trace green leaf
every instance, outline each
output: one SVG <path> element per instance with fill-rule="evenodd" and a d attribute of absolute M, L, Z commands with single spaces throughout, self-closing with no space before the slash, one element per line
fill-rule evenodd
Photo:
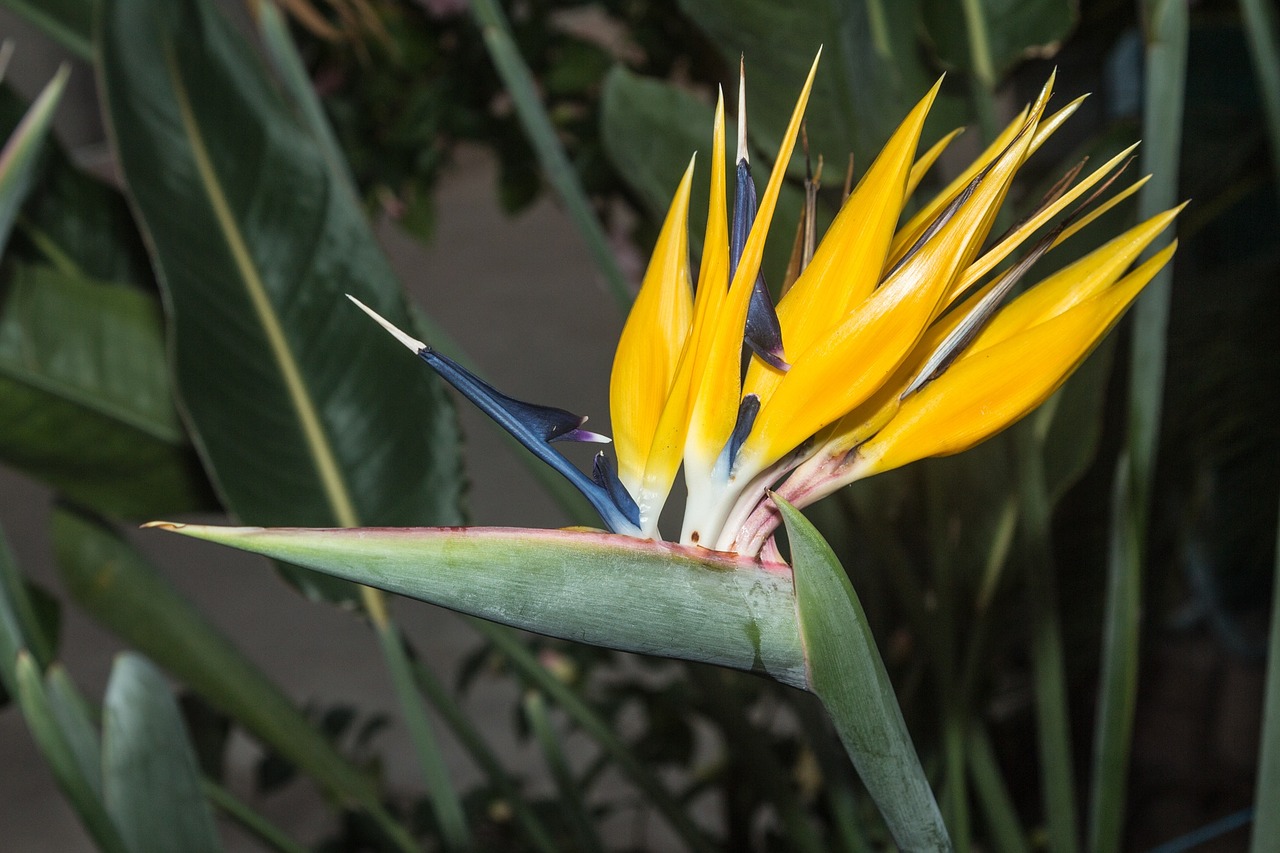
<path fill-rule="evenodd" d="M 1146 557 L 1146 536 L 1161 425 L 1173 268 L 1167 264 L 1144 290 L 1133 310 L 1126 445 L 1116 468 L 1108 558 L 1108 589 L 1104 619 L 1104 638 L 1093 752 L 1095 759 L 1090 788 L 1089 849 L 1098 853 L 1110 853 L 1121 848 L 1137 689 L 1143 570 Z M 1174 0 L 1146 0 L 1143 5 L 1146 29 L 1142 169 L 1154 175 L 1138 195 L 1139 219 L 1144 220 L 1176 203 L 1189 36 L 1188 4 Z M 1174 238 L 1165 233 L 1143 253 L 1148 257 Z"/>
<path fill-rule="evenodd" d="M 0 686 L 12 694 L 17 687 L 12 667 L 19 650 L 28 650 L 39 667 L 47 667 L 52 661 L 56 648 L 56 625 L 49 625 L 50 619 L 41 619 L 42 612 L 25 577 L 19 572 L 2 531 L 0 531 Z"/>
<path fill-rule="evenodd" d="M 92 37 L 94 16 L 98 5 L 97 0 L 0 0 L 0 4 L 25 18 L 78 57 L 85 60 L 93 60 L 93 46 Z"/>
<path fill-rule="evenodd" d="M 252 51 L 207 1 L 130 0 L 109 5 L 102 19 L 100 62 L 108 116 L 127 185 L 153 247 L 172 326 L 174 366 L 181 398 L 200 447 L 229 506 L 240 518 L 266 524 L 457 523 L 462 480 L 458 466 L 456 421 L 440 384 L 357 314 L 342 295 L 351 292 L 399 325 L 410 322 L 403 296 L 359 209 L 331 169 L 318 142 L 283 101 Z M 343 587 L 298 575 L 311 593 L 339 595 Z"/>
<path fill-rule="evenodd" d="M 61 664 L 54 664 L 48 668 L 45 677 L 45 688 L 51 711 L 81 774 L 99 799 L 103 797 L 101 744 L 93 712 L 87 702 L 77 689 Z"/>
<path fill-rule="evenodd" d="M 364 809 L 400 850 L 416 850 L 416 844 L 385 810 L 364 774 L 345 760 L 269 678 L 249 660 L 188 601 L 181 597 L 156 570 L 111 528 L 82 513 L 60 507 L 53 516 L 52 529 L 58 568 L 69 594 L 84 611 L 241 724 L 247 730 L 313 778 L 341 804 Z"/>
<path fill-rule="evenodd" d="M 795 687 L 805 686 L 789 573 L 783 566 L 765 566 L 753 560 L 668 543 L 579 530 L 381 528 L 348 530 L 235 528 L 161 523 L 155 525 L 181 534 L 257 553 L 508 625 L 580 642 L 646 654 L 694 660 L 758 672 Z"/>
<path fill-rule="evenodd" d="M 18 218 L 14 240 L 9 247 L 9 256 L 50 263 L 67 273 L 113 282 L 126 282 L 154 290 L 154 279 L 147 254 L 125 199 L 119 190 L 78 169 L 54 137 L 49 137 L 39 161 L 33 187 Z M 28 109 L 28 104 L 8 86 L 0 86 L 0 133 L 12 133 Z"/>
<path fill-rule="evenodd" d="M 108 809 L 133 853 L 165 853 L 169 851 L 217 851 L 222 849 L 209 805 L 203 794 L 198 764 L 176 703 L 163 676 L 145 658 L 128 652 L 116 658 L 108 684 L 104 708 L 103 767 L 105 798 Z"/>
<path fill-rule="evenodd" d="M 810 689 L 821 699 L 865 786 L 879 808 L 897 845 L 904 850 L 951 850 L 951 843 L 934 797 L 918 759 L 863 609 L 845 572 L 820 534 L 794 506 L 774 497 L 785 524 L 792 551 L 797 612 L 805 650 Z"/>
<path fill-rule="evenodd" d="M 948 66 L 975 72 L 982 67 L 990 69 L 992 83 L 1002 77 L 1021 60 L 1032 56 L 1042 58 L 1054 55 L 1059 45 L 1073 30 L 1078 17 L 1077 4 L 1071 0 L 923 0 L 921 9 L 924 28 L 939 57 Z M 981 16 L 985 35 L 977 44 L 984 55 L 979 58 L 965 26 L 958 25 L 966 16 L 965 7 L 972 3 Z"/>
<path fill-rule="evenodd" d="M 96 282 L 50 268 L 19 266 L 14 272 L 0 325 L 0 459 L 48 483 L 76 501 L 117 516 L 135 517 L 216 507 L 216 501 L 175 411 L 166 367 L 160 305 L 154 297 L 136 289 Z"/>
<path fill-rule="evenodd" d="M 53 114 L 60 99 L 70 72 L 65 64 L 44 88 L 0 151 L 0 254 L 4 250 L 15 218 L 33 183 L 39 155 L 52 122 Z"/>
<path fill-rule="evenodd" d="M 130 853 L 97 792 L 100 788 L 99 781 L 86 773 L 77 753 L 62 729 L 38 669 L 31 657 L 25 651 L 18 654 L 16 666 L 17 693 L 25 719 L 34 739 L 50 765 L 57 783 L 99 849 L 108 853 Z"/>

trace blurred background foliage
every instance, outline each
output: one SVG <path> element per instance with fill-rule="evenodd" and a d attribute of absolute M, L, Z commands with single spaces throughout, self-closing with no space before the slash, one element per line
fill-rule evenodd
<path fill-rule="evenodd" d="M 282 565 L 284 576 L 311 597 L 359 603 L 378 632 L 432 795 L 386 790 L 377 781 L 379 716 L 370 709 L 296 705 L 156 575 L 118 532 L 117 523 L 204 510 L 256 524 L 454 524 L 463 520 L 463 448 L 446 395 L 325 313 L 345 289 L 407 325 L 411 313 L 362 213 L 432 240 L 437 185 L 462 146 L 485 148 L 498 165 L 495 196 L 513 216 L 551 192 L 596 245 L 602 279 L 634 282 L 689 153 L 708 150 L 716 86 L 732 91 L 741 55 L 747 57 L 753 156 L 767 163 L 814 50 L 825 50 L 807 119 L 808 154 L 821 169 L 820 222 L 836 211 L 850 157 L 855 177 L 938 73 L 948 75 L 924 142 L 969 125 L 932 180 L 936 190 L 1058 69 L 1058 104 L 1093 93 L 1037 157 L 1011 207 L 1024 212 L 1082 156 L 1098 162 L 1142 136 L 1155 192 L 1193 201 L 1181 220 L 1167 316 L 1143 307 L 1157 338 L 1123 325 L 1047 407 L 977 450 L 857 484 L 811 511 L 859 589 L 958 849 L 1140 850 L 1222 817 L 1246 822 L 1254 785 L 1239 767 L 1179 765 L 1160 733 L 1191 704 L 1203 711 L 1193 730 L 1257 726 L 1186 699 L 1188 648 L 1258 674 L 1265 656 L 1280 485 L 1280 210 L 1280 71 L 1274 6 L 1251 2 L 916 0 L 910 2 L 314 0 L 253 3 L 0 0 L 95 68 L 124 186 L 101 183 L 23 119 L 30 107 L 7 86 L 0 90 L 0 133 L 34 152 L 25 185 L 1 184 L 14 209 L 0 274 L 0 460 L 52 486 L 64 501 L 53 530 L 69 598 L 189 687 L 181 706 L 192 744 L 181 736 L 170 691 L 141 656 L 122 657 L 101 710 L 84 702 L 56 662 L 58 596 L 26 582 L 0 549 L 0 672 L 95 841 L 105 849 L 142 850 L 151 831 L 187 850 L 216 848 L 208 803 L 277 850 L 294 845 L 219 783 L 228 732 L 239 727 L 264 746 L 257 796 L 309 775 L 335 798 L 332 849 L 644 847 L 596 835 L 598 819 L 626 806 L 593 793 L 612 767 L 688 849 L 881 849 L 887 839 L 810 697 L 736 673 L 647 661 L 476 625 L 486 643 L 449 684 L 406 644 L 378 598 Z M 559 792 L 532 798 L 456 704 L 476 679 L 512 677 L 528 689 L 512 726 L 542 749 Z M 480 789 L 453 791 L 422 707 L 424 696 L 486 774 Z M 773 227 L 767 279 L 781 282 L 803 201 L 803 162 L 797 157 Z M 154 792 L 132 762 L 139 730 L 162 732 L 173 789 Z M 1046 272 L 1134 219 L 1135 204 L 1122 205 L 1045 262 Z M 565 767 L 549 715 L 594 744 L 584 771 Z M 164 829 L 135 804 L 149 795 L 183 819 Z M 343 438 L 329 446 L 295 424 L 305 411 Z M 313 344 L 320 339 L 359 358 L 341 365 Z M 1173 796 L 1189 807 L 1172 823 L 1159 802 Z M 1143 457 L 1141 430 L 1158 435 L 1158 453 Z M 221 177 L 225 211 L 204 201 Z M 1239 850 L 1241 833 L 1215 842 Z M 1257 830 L 1255 851 L 1276 842 Z"/>

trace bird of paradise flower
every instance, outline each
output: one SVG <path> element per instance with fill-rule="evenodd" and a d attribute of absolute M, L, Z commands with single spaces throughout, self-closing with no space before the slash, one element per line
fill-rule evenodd
<path fill-rule="evenodd" d="M 581 490 L 613 533 L 658 538 L 658 520 L 682 464 L 689 495 L 680 542 L 745 555 L 779 558 L 771 535 L 780 522 L 772 492 L 801 508 L 849 483 L 926 457 L 963 451 L 1008 427 L 1047 399 L 1082 361 L 1176 250 L 1173 243 L 1129 272 L 1135 259 L 1177 216 L 1175 208 L 1143 222 L 1005 304 L 1036 260 L 1142 185 L 1137 182 L 1086 214 L 1088 198 L 999 276 L 988 275 L 1044 226 L 1096 186 L 1108 187 L 1133 149 L 1124 150 L 1072 186 L 1081 169 L 1073 170 L 1032 215 L 984 248 L 1017 172 L 1080 103 L 1046 113 L 1054 79 L 960 176 L 900 226 L 905 204 L 953 134 L 917 158 L 917 145 L 938 84 L 910 112 L 848 197 L 833 224 L 775 306 L 760 270 L 765 241 L 817 66 L 815 61 L 781 143 L 778 161 L 758 202 L 745 141 L 745 84 L 740 88 L 736 184 L 732 217 L 727 212 L 723 97 L 717 105 L 711 166 L 710 207 L 696 289 L 689 265 L 688 217 L 693 162 L 679 184 L 617 348 L 610 380 L 616 471 L 602 450 L 589 479 L 551 445 L 559 440 L 609 441 L 581 428 L 586 418 L 509 398 L 351 298 L 474 403 Z"/>
<path fill-rule="evenodd" d="M 581 490 L 611 532 L 462 528 L 324 530 L 232 528 L 154 522 L 155 526 L 277 558 L 514 626 L 588 643 L 751 670 L 818 695 L 900 850 L 946 850 L 951 844 L 856 595 L 830 549 L 797 510 L 850 483 L 927 457 L 964 451 L 1014 423 L 1053 395 L 1173 254 L 1176 242 L 1134 265 L 1177 214 L 1177 207 L 1142 222 L 1013 298 L 1013 291 L 1039 258 L 1138 189 L 1142 179 L 1094 205 L 1123 169 L 1129 148 L 1080 180 L 1081 166 L 1070 171 L 1028 217 L 993 239 L 991 234 L 1018 171 L 1079 105 L 1047 112 L 1054 78 L 967 169 L 902 223 L 907 203 L 955 133 L 918 155 L 921 130 L 940 86 L 935 85 L 904 120 L 849 194 L 820 244 L 808 215 L 776 307 L 761 272 L 764 245 L 817 67 L 816 59 L 786 129 L 775 166 L 758 199 L 745 144 L 745 87 L 741 87 L 733 212 L 729 214 L 723 98 L 717 103 L 711 166 L 710 208 L 696 282 L 689 265 L 688 223 L 692 162 L 675 194 L 613 360 L 610 402 L 617 467 L 601 452 L 588 476 L 557 450 L 557 441 L 609 441 L 583 427 L 586 417 L 510 398 L 352 297 L 353 301 L 514 437 Z M 679 544 L 659 541 L 658 519 L 682 466 L 689 495 Z M 788 566 L 773 541 L 778 524 L 785 523 L 792 549 Z M 998 274 L 991 274 L 1024 245 L 1023 255 Z"/>

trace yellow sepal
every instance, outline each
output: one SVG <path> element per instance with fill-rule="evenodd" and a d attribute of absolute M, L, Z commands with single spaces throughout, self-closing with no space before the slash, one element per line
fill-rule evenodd
<path fill-rule="evenodd" d="M 763 403 L 753 431 L 741 450 L 740 464 L 747 473 L 762 470 L 868 399 L 894 373 L 940 310 L 942 297 L 980 246 L 993 220 L 993 207 L 1002 200 L 1023 159 L 1047 95 L 1041 95 L 1022 134 L 1013 139 L 964 203 L 929 241 L 839 325 L 798 355 L 770 398 Z"/>
<path fill-rule="evenodd" d="M 610 409 L 620 480 L 634 495 L 641 483 L 659 419 L 667 400 L 692 320 L 693 308 L 688 263 L 687 219 L 693 168 L 692 161 L 683 177 L 663 225 L 642 285 L 626 321 L 615 355 L 610 382 Z"/>
<path fill-rule="evenodd" d="M 870 476 L 927 457 L 952 454 L 968 449 L 1012 424 L 1050 397 L 1118 319 L 1124 310 L 1171 257 L 1176 247 L 1174 242 L 1114 285 L 1057 315 L 985 349 L 966 352 L 936 380 L 902 402 L 896 416 L 879 433 L 860 447 L 855 465 L 858 477 Z"/>
<path fill-rule="evenodd" d="M 732 432 L 741 399 L 740 364 L 744 330 L 750 297 L 762 258 L 766 236 L 798 134 L 820 57 L 819 50 L 802 89 L 779 147 L 779 153 L 760 201 L 758 210 L 729 289 L 711 328 L 707 358 L 700 372 L 700 388 L 694 400 L 686 446 L 685 463 L 692 481 L 705 479 Z"/>

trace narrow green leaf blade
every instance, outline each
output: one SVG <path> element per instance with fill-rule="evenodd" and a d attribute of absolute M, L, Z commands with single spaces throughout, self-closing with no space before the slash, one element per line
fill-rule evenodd
<path fill-rule="evenodd" d="M 70 597 L 88 614 L 231 717 L 241 722 L 246 729 L 310 775 L 341 804 L 365 809 L 400 850 L 415 850 L 415 843 L 387 813 L 363 772 L 349 764 L 297 709 L 286 695 L 191 604 L 177 593 L 152 566 L 112 529 L 86 514 L 59 508 L 51 521 L 58 568 Z"/>
<path fill-rule="evenodd" d="M 85 60 L 93 60 L 92 30 L 94 17 L 97 7 L 97 0 L 0 0 L 0 4 L 25 18 L 78 57 Z"/>
<path fill-rule="evenodd" d="M 572 220 L 582 236 L 611 293 L 624 313 L 630 307 L 633 295 L 613 253 L 606 235 L 567 156 L 539 95 L 532 73 L 520 54 L 501 6 L 496 0 L 471 0 L 469 5 L 481 32 L 492 61 L 508 92 L 548 180 L 555 189 Z"/>
<path fill-rule="evenodd" d="M 141 290 L 97 282 L 48 267 L 19 266 L 14 270 L 0 322 L 0 460 L 46 482 L 78 502 L 116 516 L 131 517 L 214 508 L 218 504 L 176 413 L 165 363 L 161 309 L 157 299 Z"/>
<path fill-rule="evenodd" d="M 816 529 L 791 505 L 775 497 L 784 521 L 791 546 L 795 580 L 795 603 L 805 648 L 810 689 L 822 700 L 863 782 L 882 813 L 896 843 L 902 850 L 951 850 L 951 843 L 933 794 L 917 756 L 886 671 L 860 603 L 841 565 Z"/>
<path fill-rule="evenodd" d="M 41 92 L 0 152 L 0 254 L 4 250 L 14 219 L 32 184 L 38 157 L 51 125 L 54 112 L 64 89 L 70 70 L 64 64 Z"/>
<path fill-rule="evenodd" d="M 176 378 L 197 441 L 230 508 L 243 519 L 270 524 L 449 523 L 458 521 L 461 484 L 456 423 L 440 383 L 354 312 L 342 295 L 351 292 L 399 325 L 410 323 L 402 293 L 360 210 L 331 171 L 321 146 L 282 99 L 252 50 L 206 0 L 125 0 L 104 9 L 100 64 L 110 126 L 129 190 L 150 239 L 169 307 Z M 338 593 L 339 587 L 298 577 L 316 592 Z"/>
<path fill-rule="evenodd" d="M 214 824 L 212 812 L 202 792 L 198 764 L 176 704 L 164 677 L 140 655 L 125 653 L 116 659 L 108 684 L 104 709 L 103 769 L 106 806 L 133 853 L 164 853 L 181 850 L 196 853 L 219 851 L 222 847 Z"/>
<path fill-rule="evenodd" d="M 45 678 L 46 693 L 52 713 L 83 778 L 99 799 L 103 798 L 102 773 L 102 750 L 97 726 L 88 703 L 75 686 L 61 664 L 55 664 L 48 668 Z"/>
<path fill-rule="evenodd" d="M 158 523 L 174 532 L 264 555 L 508 625 L 574 641 L 652 655 L 689 659 L 757 672 L 801 688 L 805 682 L 789 574 L 785 566 L 764 566 L 754 561 L 668 543 L 586 531 L 473 528 L 262 529 Z"/>
<path fill-rule="evenodd" d="M 126 845 L 96 791 L 98 785 L 85 775 L 73 749 L 60 727 L 39 672 L 32 658 L 25 651 L 18 654 L 16 666 L 17 693 L 28 727 L 54 773 L 55 780 L 99 848 L 106 853 L 132 853 Z"/>

